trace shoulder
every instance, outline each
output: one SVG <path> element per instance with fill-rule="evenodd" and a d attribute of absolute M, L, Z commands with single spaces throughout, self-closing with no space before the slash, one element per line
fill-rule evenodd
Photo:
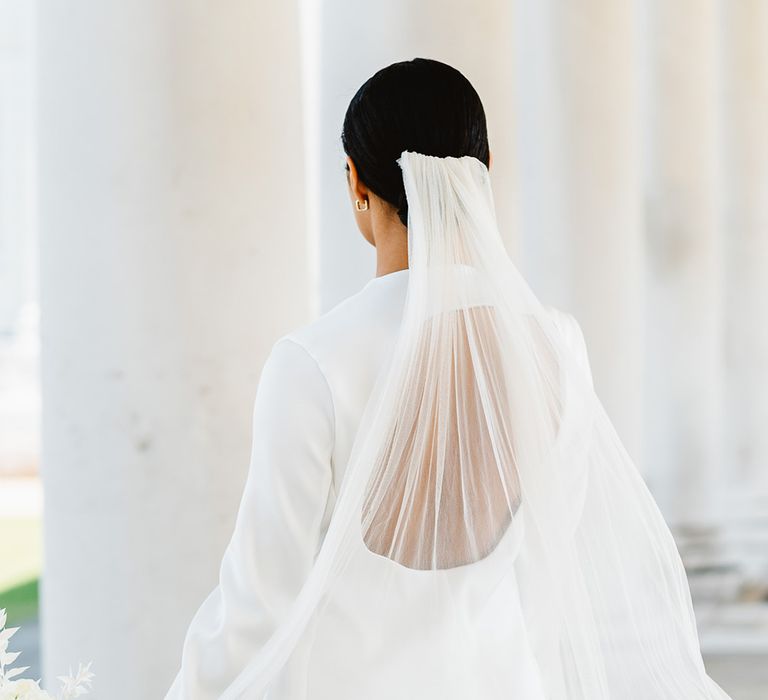
<path fill-rule="evenodd" d="M 368 290 L 364 289 L 343 299 L 313 320 L 293 329 L 283 337 L 289 339 L 302 346 L 322 364 L 322 358 L 327 351 L 335 351 L 339 345 L 347 344 L 365 332 L 364 328 L 373 321 L 377 314 L 377 297 Z"/>
<path fill-rule="evenodd" d="M 543 307 L 549 312 L 564 342 L 564 346 L 574 353 L 580 365 L 590 378 L 591 383 L 591 370 L 588 350 L 586 340 L 581 325 L 574 315 L 561 309 L 551 306 Z"/>
<path fill-rule="evenodd" d="M 338 337 L 340 332 L 351 327 L 355 309 L 359 304 L 358 299 L 360 292 L 344 299 L 315 319 L 292 329 L 275 340 L 270 351 L 267 362 L 271 366 L 287 366 L 292 364 L 315 367 L 318 371 L 322 371 L 320 361 L 318 357 L 323 341 L 330 337 Z"/>
<path fill-rule="evenodd" d="M 271 421 L 287 419 L 292 422 L 312 420 L 325 425 L 324 430 L 334 433 L 337 420 L 337 400 L 334 389 L 339 366 L 349 367 L 360 348 L 360 342 L 365 334 L 364 325 L 371 316 L 368 302 L 358 293 L 342 300 L 329 310 L 312 321 L 296 327 L 275 340 L 262 367 L 258 391 L 260 398 L 255 412 L 271 412 Z"/>
<path fill-rule="evenodd" d="M 272 395 L 274 399 L 270 403 L 291 401 L 302 406 L 309 402 L 324 405 L 329 414 L 333 414 L 333 394 L 331 388 L 332 361 L 344 347 L 355 347 L 351 336 L 360 332 L 361 325 L 360 321 L 366 315 L 361 308 L 364 304 L 358 293 L 344 299 L 315 319 L 292 329 L 275 340 L 263 365 L 259 382 L 259 393 Z"/>
<path fill-rule="evenodd" d="M 368 363 L 368 358 L 393 340 L 402 318 L 407 287 L 402 281 L 391 279 L 389 284 L 369 285 L 340 301 L 327 311 L 313 320 L 293 329 L 279 339 L 280 343 L 291 341 L 302 347 L 307 354 L 312 357 L 333 386 L 334 378 L 350 376 L 350 371 Z"/>
<path fill-rule="evenodd" d="M 312 412 L 322 414 L 329 423 L 334 423 L 333 399 L 324 373 L 309 349 L 295 339 L 289 333 L 277 339 L 273 344 L 262 368 L 258 386 L 255 413 L 268 413 L 273 417 L 298 416 Z"/>
<path fill-rule="evenodd" d="M 550 305 L 545 305 L 544 308 L 550 315 L 554 321 L 558 329 L 564 336 L 570 346 L 577 347 L 585 344 L 583 332 L 581 327 L 575 316 L 571 313 Z"/>

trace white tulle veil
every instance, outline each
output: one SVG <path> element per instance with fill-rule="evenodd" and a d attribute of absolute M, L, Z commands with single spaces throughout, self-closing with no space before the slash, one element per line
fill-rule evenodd
<path fill-rule="evenodd" d="M 222 697 L 267 698 L 271 682 L 300 646 L 332 597 L 354 584 L 355 560 L 364 556 L 387 559 L 393 577 L 412 574 L 432 611 L 452 617 L 453 630 L 467 649 L 452 659 L 450 673 L 462 678 L 466 698 L 484 698 L 477 659 L 494 640 L 481 635 L 473 624 L 473 612 L 498 601 L 499 590 L 514 592 L 533 654 L 546 700 L 721 700 L 729 698 L 704 671 L 686 576 L 668 528 L 594 392 L 583 336 L 575 318 L 540 303 L 510 260 L 498 230 L 488 169 L 475 157 L 439 157 L 405 150 L 397 161 L 402 171 L 408 204 L 409 279 L 403 317 L 392 355 L 379 376 L 359 426 L 329 527 L 311 573 L 287 617 Z M 396 597 L 400 589 L 381 580 L 372 595 Z M 476 576 L 471 598 L 456 601 L 455 591 Z M 497 583 L 512 576 L 517 584 L 501 590 Z M 403 688 L 402 698 L 421 697 L 413 689 Z M 402 629 L 403 636 L 418 635 L 418 630 Z"/>

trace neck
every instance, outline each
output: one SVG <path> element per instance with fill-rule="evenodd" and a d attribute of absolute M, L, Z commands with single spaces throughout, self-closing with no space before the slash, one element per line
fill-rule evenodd
<path fill-rule="evenodd" d="M 393 229 L 386 232 L 377 232 L 376 241 L 376 277 L 381 276 L 388 273 L 408 268 L 409 266 L 407 240 L 407 230 L 401 224 L 397 230 Z"/>

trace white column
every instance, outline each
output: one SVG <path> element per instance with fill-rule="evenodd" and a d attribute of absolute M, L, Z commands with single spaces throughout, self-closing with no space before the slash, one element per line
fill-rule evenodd
<path fill-rule="evenodd" d="M 642 249 L 637 106 L 636 45 L 633 3 L 627 0 L 608 3 L 597 0 L 569 4 L 544 0 L 518 0 L 518 93 L 520 172 L 520 209 L 524 267 L 535 290 L 543 300 L 573 313 L 582 324 L 589 350 L 596 390 L 628 451 L 641 467 L 640 422 L 642 399 L 641 371 L 643 354 L 642 313 Z"/>
<path fill-rule="evenodd" d="M 42 590 L 43 661 L 48 684 L 71 665 L 92 659 L 98 697 L 114 700 L 162 697 L 179 663 L 183 634 L 195 610 L 217 581 L 219 562 L 232 529 L 248 462 L 252 404 L 263 359 L 277 336 L 308 319 L 309 299 L 304 212 L 300 61 L 296 8 L 293 3 L 256 4 L 241 0 L 221 5 L 140 0 L 67 2 L 40 1 L 40 169 L 43 426 L 42 470 L 45 490 L 45 565 Z"/>
<path fill-rule="evenodd" d="M 644 5 L 645 41 L 645 149 L 646 237 L 648 268 L 646 418 L 650 483 L 669 522 L 681 534 L 703 532 L 707 541 L 717 521 L 718 487 L 721 465 L 722 383 L 722 249 L 719 230 L 718 131 L 718 22 L 715 2 L 696 0 L 654 0 Z"/>
<path fill-rule="evenodd" d="M 320 289 L 323 309 L 327 309 L 344 297 L 358 290 L 375 272 L 375 253 L 356 228 L 348 197 L 344 166 L 344 155 L 340 138 L 345 111 L 358 88 L 378 70 L 394 62 L 423 57 L 444 61 L 460 70 L 475 87 L 485 107 L 493 159 L 491 175 L 501 227 L 511 253 L 515 247 L 514 212 L 517 206 L 514 176 L 514 137 L 512 5 L 504 0 L 494 0 L 472 5 L 434 0 L 411 3 L 406 0 L 361 5 L 350 0 L 330 0 L 322 5 L 318 59 L 320 63 L 319 155 L 320 209 Z"/>
<path fill-rule="evenodd" d="M 722 1 L 723 51 L 722 135 L 725 156 L 723 185 L 724 201 L 722 224 L 724 234 L 726 270 L 724 338 L 725 358 L 725 408 L 726 446 L 724 466 L 727 482 L 726 521 L 727 543 L 738 559 L 742 575 L 747 583 L 762 589 L 762 596 L 768 588 L 768 324 L 765 319 L 768 300 L 768 107 L 768 5 L 761 0 L 745 0 L 737 3 Z"/>
<path fill-rule="evenodd" d="M 0 7 L 0 333 L 4 337 L 15 333 L 25 306 L 36 302 L 35 204 L 34 200 L 35 186 L 35 102 L 34 85 L 35 4 L 1 1 Z M 4 441 L 13 442 L 14 436 L 2 434 L 11 429 L 10 421 L 0 429 Z"/>

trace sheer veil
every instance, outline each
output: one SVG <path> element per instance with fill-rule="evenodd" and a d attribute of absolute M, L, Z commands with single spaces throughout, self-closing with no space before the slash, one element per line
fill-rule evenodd
<path fill-rule="evenodd" d="M 310 575 L 288 615 L 222 697 L 264 698 L 279 670 L 302 648 L 332 598 L 355 586 L 358 563 L 368 557 L 389 573 L 366 593 L 386 611 L 410 585 L 427 601 L 432 619 L 446 619 L 453 652 L 447 682 L 460 683 L 465 698 L 484 698 L 481 656 L 505 654 L 488 627 L 475 622 L 491 608 L 520 610 L 519 627 L 510 636 L 527 638 L 543 690 L 538 697 L 548 700 L 727 700 L 728 695 L 705 673 L 687 581 L 674 541 L 654 501 L 595 394 L 583 337 L 575 318 L 540 303 L 510 260 L 498 230 L 488 169 L 474 156 L 438 157 L 405 150 L 397 160 L 402 171 L 408 204 L 409 280 L 403 316 L 393 352 L 378 377 L 360 423 L 330 524 Z M 424 697 L 417 688 L 404 688 L 402 698 Z M 418 635 L 418 629 L 403 628 L 402 640 Z"/>

